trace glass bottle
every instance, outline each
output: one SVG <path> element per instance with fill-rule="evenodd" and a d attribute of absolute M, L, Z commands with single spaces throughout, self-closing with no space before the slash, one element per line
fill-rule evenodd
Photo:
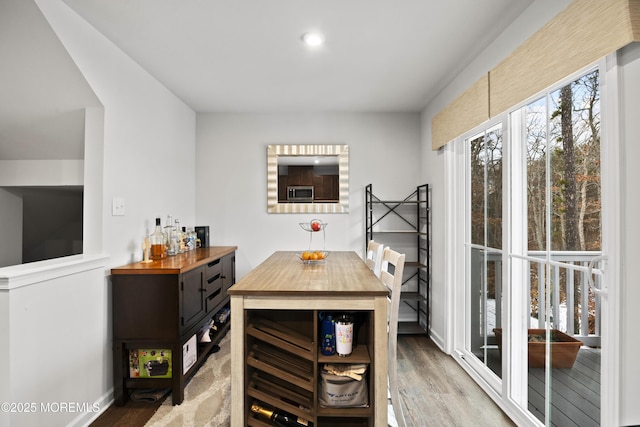
<path fill-rule="evenodd" d="M 187 230 L 186 232 L 186 227 L 182 227 L 182 243 L 184 250 L 184 252 L 187 252 L 189 250 L 188 243 L 189 245 L 189 240 Z"/>
<path fill-rule="evenodd" d="M 150 235 L 151 249 L 150 259 L 155 260 L 160 260 L 166 258 L 166 249 L 165 238 L 164 233 L 161 226 L 160 218 L 156 218 L 156 226 L 154 232 Z"/>
<path fill-rule="evenodd" d="M 190 250 L 192 250 L 196 249 L 196 243 L 197 235 L 195 231 L 194 231 L 191 227 L 188 232 L 189 236 L 189 244 Z"/>
<path fill-rule="evenodd" d="M 175 228 L 174 226 L 175 234 L 175 239 L 174 243 L 176 248 L 176 253 L 181 253 L 185 252 L 185 248 L 184 245 L 182 228 L 180 226 L 180 221 L 179 219 L 175 219 Z"/>
<path fill-rule="evenodd" d="M 167 255 L 172 256 L 176 254 L 175 247 L 173 244 L 173 233 L 174 235 L 172 216 L 168 215 L 166 224 L 164 228 L 165 237 L 165 241 L 167 249 Z"/>
<path fill-rule="evenodd" d="M 251 411 L 262 416 L 267 419 L 276 422 L 280 426 L 307 427 L 313 426 L 313 423 L 309 421 L 291 414 L 285 412 L 281 412 L 281 413 L 265 408 L 254 402 L 251 407 Z"/>

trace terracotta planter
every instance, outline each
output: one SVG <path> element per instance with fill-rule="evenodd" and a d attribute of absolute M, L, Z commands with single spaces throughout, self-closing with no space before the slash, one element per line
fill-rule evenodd
<path fill-rule="evenodd" d="M 551 333 L 554 339 L 551 343 L 551 368 L 572 368 L 579 350 L 584 343 L 564 333 L 554 329 Z M 545 341 L 535 342 L 528 341 L 528 364 L 530 368 L 545 368 Z M 502 341 L 502 328 L 495 328 L 494 331 L 496 335 L 498 347 L 501 353 Z M 544 336 L 546 329 L 528 329 L 528 335 L 540 335 Z"/>

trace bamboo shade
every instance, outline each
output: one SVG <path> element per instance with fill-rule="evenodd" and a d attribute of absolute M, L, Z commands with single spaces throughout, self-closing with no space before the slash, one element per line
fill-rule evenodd
<path fill-rule="evenodd" d="M 634 41 L 637 35 L 634 30 L 640 28 L 637 11 L 640 5 L 639 0 L 576 0 L 567 7 L 529 39 L 521 45 L 507 58 L 490 72 L 490 116 L 494 117 L 526 99 L 542 91 L 556 82 Z"/>
<path fill-rule="evenodd" d="M 432 123 L 432 149 L 435 150 L 443 146 L 448 142 L 466 131 L 486 121 L 489 117 L 489 82 L 488 75 L 485 75 L 433 118 Z"/>
<path fill-rule="evenodd" d="M 432 149 L 437 149 L 458 136 L 478 125 L 488 118 L 496 116 L 586 66 L 634 41 L 640 41 L 640 0 L 574 0 L 570 5 L 557 15 L 478 82 L 435 116 L 432 122 Z M 486 94 L 485 101 L 475 98 Z"/>

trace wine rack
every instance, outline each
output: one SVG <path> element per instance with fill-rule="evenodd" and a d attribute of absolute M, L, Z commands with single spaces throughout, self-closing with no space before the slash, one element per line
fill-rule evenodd
<path fill-rule="evenodd" d="M 267 427 L 275 425 L 263 417 L 255 414 L 251 410 L 252 403 L 301 418 L 316 426 L 343 426 L 347 427 L 372 426 L 374 417 L 374 399 L 369 398 L 369 405 L 365 407 L 323 407 L 318 402 L 321 369 L 323 364 L 350 364 L 365 363 L 371 367 L 374 363 L 369 346 L 373 345 L 372 311 L 357 311 L 354 333 L 354 341 L 353 352 L 347 357 L 322 355 L 319 348 L 319 323 L 318 310 L 248 310 L 245 339 L 246 377 L 247 384 L 245 388 L 246 425 L 256 427 Z M 367 369 L 368 396 L 373 396 L 373 382 L 368 377 L 373 369 Z"/>

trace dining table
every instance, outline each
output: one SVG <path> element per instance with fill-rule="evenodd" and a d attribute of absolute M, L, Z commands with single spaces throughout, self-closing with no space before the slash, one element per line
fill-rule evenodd
<path fill-rule="evenodd" d="M 251 399 L 247 395 L 252 368 L 248 367 L 251 349 L 249 348 L 252 338 L 248 333 L 254 313 L 284 313 L 292 311 L 311 315 L 303 317 L 317 321 L 318 314 L 325 311 L 366 313 L 368 324 L 364 347 L 368 353 L 370 390 L 369 411 L 363 418 L 367 420 L 366 425 L 387 426 L 387 389 L 388 345 L 387 326 L 388 290 L 355 251 L 332 251 L 319 261 L 305 261 L 297 251 L 276 251 L 228 289 L 231 311 L 231 426 L 249 426 Z M 318 425 L 332 425 L 331 410 L 324 409 L 318 402 L 319 367 L 314 369 L 316 377 L 313 383 L 313 403 L 310 409 L 310 419 L 319 420 Z M 311 340 L 314 344 L 309 357 L 318 367 L 324 360 L 319 347 L 319 340 L 316 334 Z M 330 359 L 341 363 L 350 363 L 349 356 L 337 359 Z"/>

